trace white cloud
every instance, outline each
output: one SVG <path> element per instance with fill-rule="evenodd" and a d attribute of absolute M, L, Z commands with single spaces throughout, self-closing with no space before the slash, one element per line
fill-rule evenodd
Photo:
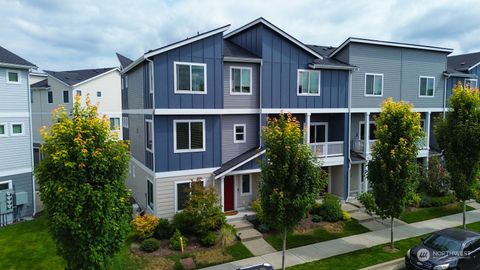
<path fill-rule="evenodd" d="M 140 0 L 136 1 L 124 0 L 88 0 L 80 1 L 48 0 L 39 1 L 15 0 L 0 0 L 0 16 L 2 20 L 0 30 L 0 44 L 45 69 L 64 70 L 69 69 L 114 66 L 118 64 L 114 53 L 119 52 L 135 59 L 144 52 L 226 24 L 232 24 L 231 30 L 239 27 L 261 16 L 307 44 L 313 44 L 337 46 L 349 36 L 361 37 L 449 47 L 455 49 L 457 53 L 479 50 L 476 14 L 480 11 L 480 1 L 394 1 L 367 1 L 363 0 L 337 1 L 332 0 L 320 1 L 257 1 L 253 0 L 233 1 L 200 1 L 192 0 L 176 1 Z"/>

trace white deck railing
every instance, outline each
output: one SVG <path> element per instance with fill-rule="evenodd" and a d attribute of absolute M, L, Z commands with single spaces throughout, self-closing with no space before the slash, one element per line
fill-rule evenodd
<path fill-rule="evenodd" d="M 315 143 L 310 143 L 311 148 L 313 153 L 318 157 L 326 157 L 341 156 L 343 155 L 344 147 L 344 142 L 342 141 L 337 141 L 333 142 Z"/>
<path fill-rule="evenodd" d="M 365 149 L 365 144 L 364 140 L 360 140 L 356 139 L 357 140 L 352 140 L 352 150 L 359 153 L 364 153 Z M 417 146 L 419 150 L 423 150 L 427 149 L 426 142 L 426 140 L 420 140 L 417 144 Z M 376 141 L 377 140 L 369 140 L 369 146 L 370 152 L 372 151 L 372 147 Z"/>

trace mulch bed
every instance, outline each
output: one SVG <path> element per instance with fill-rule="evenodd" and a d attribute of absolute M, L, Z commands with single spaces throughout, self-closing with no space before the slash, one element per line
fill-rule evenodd
<path fill-rule="evenodd" d="M 140 241 L 132 243 L 130 248 L 131 252 L 136 255 L 143 256 L 163 256 L 178 255 L 183 253 L 170 249 L 169 244 L 169 240 L 160 240 L 160 248 L 156 251 L 148 253 L 141 250 L 140 249 L 141 242 Z M 214 249 L 216 247 L 205 247 L 201 246 L 199 242 L 197 237 L 192 236 L 188 238 L 188 243 L 185 249 L 184 248 L 184 253 L 187 253 L 203 251 Z"/>

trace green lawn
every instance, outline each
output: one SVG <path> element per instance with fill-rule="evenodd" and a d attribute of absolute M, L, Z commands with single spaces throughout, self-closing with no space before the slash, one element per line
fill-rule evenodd
<path fill-rule="evenodd" d="M 424 235 L 395 242 L 395 247 L 400 250 L 395 253 L 384 252 L 383 248 L 389 244 L 376 246 L 369 248 L 356 251 L 313 262 L 295 266 L 287 268 L 290 270 L 346 270 L 351 270 L 358 269 L 374 265 L 401 258 L 405 255 L 407 250 L 416 245 L 422 240 L 420 239 L 428 236 Z M 480 231 L 480 222 L 467 225 L 468 229 L 475 231 Z"/>
<path fill-rule="evenodd" d="M 349 221 L 340 221 L 343 223 L 344 229 L 342 232 L 336 233 L 330 232 L 321 227 L 314 230 L 308 233 L 301 234 L 295 233 L 289 233 L 287 236 L 287 249 L 311 244 L 334 239 L 362 233 L 369 232 L 369 230 L 361 225 L 355 220 L 353 219 Z M 282 235 L 277 233 L 273 234 L 265 237 L 265 240 L 273 246 L 277 250 L 282 250 Z"/>
<path fill-rule="evenodd" d="M 418 208 L 413 211 L 404 211 L 399 219 L 407 223 L 413 223 L 440 217 L 460 213 L 463 211 L 463 203 L 454 203 L 456 204 L 451 204 L 444 206 L 434 207 L 422 208 Z M 467 205 L 467 212 L 475 209 Z"/>

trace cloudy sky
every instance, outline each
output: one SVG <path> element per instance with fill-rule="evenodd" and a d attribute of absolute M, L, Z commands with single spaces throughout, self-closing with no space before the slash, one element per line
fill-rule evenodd
<path fill-rule="evenodd" d="M 456 0 L 417 1 L 393 0 L 373 1 L 353 0 L 349 1 L 329 0 L 306 1 L 298 0 L 285 0 L 272 2 L 265 0 L 216 1 L 202 0 L 77 0 L 73 1 L 61 0 L 0 0 L 0 45 L 16 53 L 44 69 L 51 70 L 62 70 L 114 66 L 118 65 L 114 52 L 119 52 L 131 58 L 137 58 L 144 52 L 226 24 L 231 24 L 230 31 L 261 16 L 305 43 L 337 46 L 349 36 L 369 38 L 447 47 L 455 49 L 454 54 L 476 51 L 480 51 L 480 31 L 478 15 L 480 11 L 480 1 Z"/>

